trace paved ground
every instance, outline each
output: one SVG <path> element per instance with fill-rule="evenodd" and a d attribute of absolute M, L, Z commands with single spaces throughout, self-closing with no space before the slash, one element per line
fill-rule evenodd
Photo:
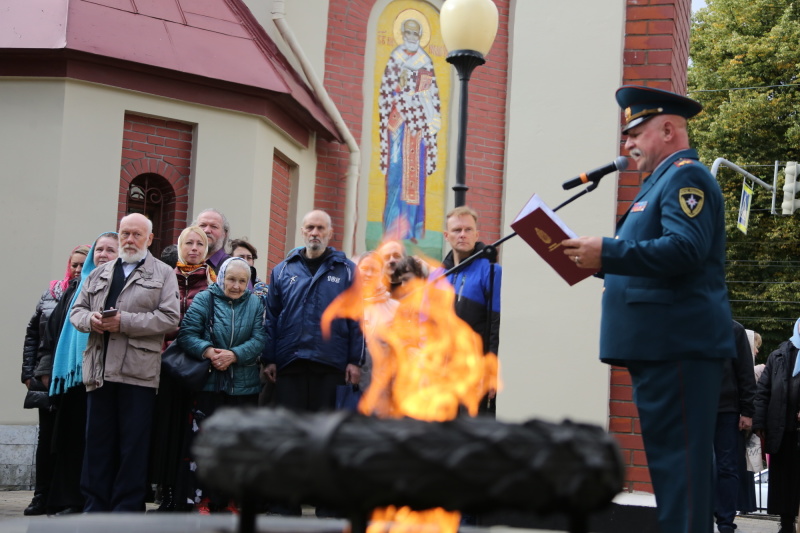
<path fill-rule="evenodd" d="M 28 528 L 26 522 L 29 522 L 23 515 L 23 510 L 28 504 L 33 496 L 31 491 L 0 491 L 0 522 L 6 522 L 12 519 L 16 520 L 5 525 L 18 527 L 5 527 L 0 523 L 0 528 L 0 532 L 15 531 L 43 531 L 47 529 L 61 529 L 57 527 L 49 528 Z M 776 517 L 750 515 L 737 517 L 738 533 L 777 533 L 779 525 Z M 60 521 L 71 519 L 71 517 L 45 519 L 37 518 L 36 525 L 41 525 L 43 520 Z M 303 521 L 312 522 L 318 520 L 312 515 Z M 494 531 L 499 530 L 515 531 L 507 528 L 490 528 Z M 230 518 L 219 517 L 220 521 L 230 522 Z M 153 504 L 148 504 L 148 508 L 153 508 Z M 218 530 L 217 528 L 209 528 Z"/>

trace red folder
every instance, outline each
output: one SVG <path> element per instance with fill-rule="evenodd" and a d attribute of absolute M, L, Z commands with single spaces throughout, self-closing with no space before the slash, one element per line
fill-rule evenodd
<path fill-rule="evenodd" d="M 578 236 L 565 225 L 563 221 L 535 193 L 511 224 L 512 229 L 528 243 L 569 285 L 573 285 L 582 280 L 593 275 L 598 270 L 580 268 L 566 255 L 560 243 L 565 239 Z"/>

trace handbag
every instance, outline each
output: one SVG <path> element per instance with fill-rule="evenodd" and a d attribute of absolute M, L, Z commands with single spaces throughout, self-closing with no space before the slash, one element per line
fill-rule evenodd
<path fill-rule="evenodd" d="M 335 406 L 337 410 L 347 410 L 357 412 L 358 410 L 358 404 L 362 396 L 362 392 L 357 384 L 348 384 L 336 386 L 336 402 Z"/>
<path fill-rule="evenodd" d="M 162 354 L 161 364 L 162 372 L 166 372 L 188 390 L 197 391 L 202 390 L 212 369 L 210 360 L 205 358 L 198 360 L 188 355 L 175 339 Z M 207 329 L 210 337 L 213 331 L 214 311 L 214 294 L 210 292 Z"/>

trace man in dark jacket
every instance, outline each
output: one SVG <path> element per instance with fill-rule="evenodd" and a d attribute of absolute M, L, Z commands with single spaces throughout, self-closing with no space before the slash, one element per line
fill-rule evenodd
<path fill-rule="evenodd" d="M 783 343 L 769 355 L 758 383 L 755 404 L 756 408 L 753 423 L 754 430 L 762 439 L 763 451 L 769 455 L 769 488 L 767 506 L 767 513 L 780 516 L 781 529 L 777 533 L 792 533 L 796 531 L 794 522 L 798 512 L 798 502 L 800 502 L 800 454 L 797 449 L 800 444 L 800 362 L 797 357 L 800 346 L 800 318 L 794 325 L 791 338 Z"/>
<path fill-rule="evenodd" d="M 719 533 L 733 533 L 736 528 L 734 522 L 736 511 L 739 482 L 738 477 L 738 465 L 739 457 L 744 454 L 744 442 L 743 431 L 751 430 L 755 407 L 754 402 L 756 390 L 752 351 L 744 327 L 734 320 L 733 327 L 737 359 L 726 359 L 723 368 L 723 376 L 717 416 L 714 444 L 716 471 L 716 491 L 715 516 Z"/>
<path fill-rule="evenodd" d="M 274 267 L 271 273 L 265 316 L 266 343 L 261 358 L 266 377 L 274 383 L 273 404 L 296 410 L 316 412 L 335 408 L 337 386 L 347 383 L 358 384 L 360 380 L 360 368 L 364 361 L 365 349 L 364 338 L 358 323 L 352 320 L 339 318 L 332 321 L 328 338 L 322 337 L 321 320 L 323 312 L 334 299 L 352 285 L 355 279 L 355 266 L 342 252 L 327 246 L 333 233 L 331 218 L 325 211 L 314 210 L 304 216 L 301 229 L 306 247 L 293 250 L 285 260 Z M 300 505 L 269 504 L 269 513 L 300 516 Z M 334 517 L 340 514 L 335 510 L 317 507 L 315 511 L 318 517 Z"/>
<path fill-rule="evenodd" d="M 267 378 L 275 383 L 274 403 L 293 409 L 313 412 L 335 408 L 336 386 L 347 383 L 359 384 L 365 340 L 357 322 L 347 319 L 337 319 L 332 322 L 330 339 L 322 339 L 321 317 L 328 305 L 353 284 L 356 266 L 341 252 L 327 246 L 333 232 L 330 216 L 323 211 L 316 210 L 308 213 L 303 219 L 302 232 L 306 246 L 295 250 L 272 270 L 267 303 L 265 326 L 267 338 L 262 360 Z"/>
<path fill-rule="evenodd" d="M 502 268 L 495 263 L 496 254 L 479 258 L 448 276 L 448 281 L 453 285 L 455 292 L 455 308 L 457 316 L 469 324 L 472 329 L 482 337 L 484 353 L 498 353 L 499 343 L 500 311 L 500 293 L 502 277 Z M 461 206 L 450 211 L 446 216 L 446 229 L 443 235 L 453 249 L 443 260 L 443 267 L 448 271 L 486 246 L 478 240 L 478 214 L 468 206 Z M 480 403 L 479 412 L 483 414 L 495 414 L 495 390 L 491 390 Z"/>

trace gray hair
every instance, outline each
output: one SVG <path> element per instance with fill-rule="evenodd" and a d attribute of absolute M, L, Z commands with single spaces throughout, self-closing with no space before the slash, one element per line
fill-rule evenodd
<path fill-rule="evenodd" d="M 215 208 L 207 208 L 198 213 L 195 218 L 190 225 L 194 226 L 198 225 L 198 220 L 199 216 L 205 213 L 210 212 L 216 213 L 222 219 L 225 236 L 223 240 L 222 247 L 220 247 L 224 249 L 227 243 L 230 231 L 230 224 L 226 216 L 222 212 Z"/>
<path fill-rule="evenodd" d="M 318 209 L 314 209 L 305 214 L 302 220 L 304 226 L 307 217 L 313 213 L 318 213 L 322 214 L 324 218 L 325 218 L 329 228 L 333 228 L 331 216 L 327 212 L 323 210 Z"/>
<path fill-rule="evenodd" d="M 152 234 L 153 232 L 153 223 L 151 219 L 145 215 L 140 213 L 129 213 L 121 218 L 119 222 L 120 226 L 124 219 L 134 215 L 138 215 L 142 216 L 145 220 L 147 225 L 147 230 L 148 234 Z"/>

